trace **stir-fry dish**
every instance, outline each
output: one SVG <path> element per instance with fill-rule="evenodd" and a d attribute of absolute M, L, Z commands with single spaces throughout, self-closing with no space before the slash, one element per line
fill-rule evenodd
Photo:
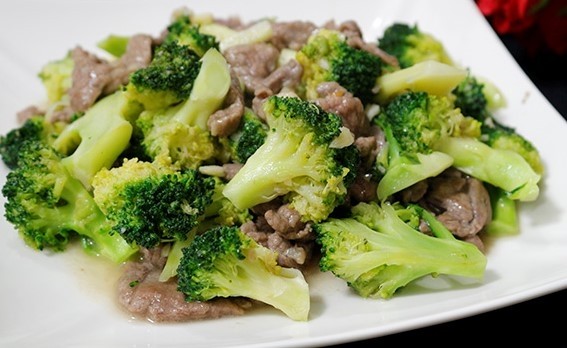
<path fill-rule="evenodd" d="M 538 151 L 528 139 L 498 120 L 496 111 L 506 104 L 496 86 L 455 62 L 442 42 L 415 23 L 392 23 L 378 38 L 365 38 L 356 21 L 316 23 L 304 20 L 284 21 L 273 18 L 244 21 L 237 17 L 221 18 L 184 9 L 175 10 L 162 32 L 125 35 L 104 33 L 95 52 L 76 46 L 43 66 L 38 76 L 45 88 L 46 99 L 18 112 L 19 125 L 0 136 L 0 155 L 8 171 L 2 193 L 5 198 L 5 217 L 29 247 L 46 252 L 64 252 L 75 242 L 88 253 L 122 268 L 116 290 L 119 305 L 132 315 L 156 322 L 177 322 L 241 315 L 258 306 L 271 306 L 294 321 L 308 321 L 310 316 L 310 272 L 329 272 L 359 297 L 389 301 L 407 285 L 424 277 L 463 277 L 482 282 L 490 253 L 486 238 L 520 233 L 519 204 L 537 199 L 544 170 Z"/>

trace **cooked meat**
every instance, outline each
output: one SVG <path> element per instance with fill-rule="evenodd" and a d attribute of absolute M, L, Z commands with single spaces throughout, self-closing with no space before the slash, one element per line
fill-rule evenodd
<path fill-rule="evenodd" d="M 469 238 L 476 235 L 485 227 L 492 217 L 492 213 L 489 195 L 482 182 L 455 169 L 451 168 L 435 178 L 428 179 L 428 189 L 422 200 L 424 205 L 431 211 L 436 214 L 437 218 L 450 230 L 457 236 L 461 238 Z"/>
<path fill-rule="evenodd" d="M 238 45 L 227 48 L 224 52 L 224 56 L 231 67 L 244 84 L 246 92 L 253 94 L 256 89 L 267 76 L 276 69 L 279 52 L 273 45 L 265 43 L 257 43 L 253 44 L 248 44 Z"/>
<path fill-rule="evenodd" d="M 363 135 L 369 130 L 370 124 L 365 112 L 364 111 L 364 107 L 360 99 L 354 96 L 344 88 L 335 82 L 322 82 L 317 88 L 319 98 L 314 101 L 325 111 L 334 113 L 340 116 L 343 121 L 343 125 L 351 130 L 356 137 Z"/>
<path fill-rule="evenodd" d="M 71 109 L 75 112 L 85 112 L 99 97 L 110 94 L 117 90 L 120 86 L 127 83 L 129 76 L 132 72 L 148 65 L 152 57 L 152 38 L 144 34 L 133 35 L 129 41 L 126 52 L 120 59 L 110 62 L 100 58 L 78 46 L 72 50 L 71 54 L 74 64 L 71 87 L 68 92 L 69 93 Z"/>
<path fill-rule="evenodd" d="M 166 282 L 160 282 L 158 278 L 165 263 L 165 258 L 161 256 L 161 248 L 151 250 L 143 250 L 143 257 L 141 261 L 135 261 L 127 263 L 123 274 L 120 278 L 118 284 L 118 298 L 119 304 L 135 317 L 145 318 L 154 322 L 176 322 L 217 318 L 225 316 L 243 315 L 246 310 L 252 306 L 252 301 L 241 298 L 220 298 L 204 302 L 186 302 L 183 294 L 177 290 L 177 284 L 174 278 Z"/>
<path fill-rule="evenodd" d="M 129 40 L 124 55 L 118 59 L 110 63 L 111 68 L 109 80 L 104 87 L 103 92 L 104 95 L 110 94 L 119 89 L 119 87 L 128 83 L 130 74 L 139 69 L 146 67 L 150 64 L 152 57 L 152 44 L 153 40 L 151 36 L 143 34 L 135 34 Z"/>
<path fill-rule="evenodd" d="M 279 93 L 284 87 L 292 90 L 300 83 L 303 72 L 302 66 L 294 58 L 285 64 L 279 67 L 275 70 L 268 76 L 262 81 L 262 85 L 267 88 L 271 90 L 273 94 Z"/>
<path fill-rule="evenodd" d="M 267 247 L 271 250 L 278 252 L 278 264 L 283 267 L 300 268 L 307 266 L 312 254 L 313 243 L 297 243 L 286 239 L 277 233 L 268 234 Z"/>
<path fill-rule="evenodd" d="M 208 119 L 207 124 L 210 131 L 213 136 L 225 137 L 235 132 L 239 125 L 245 109 L 244 102 L 244 94 L 241 88 L 239 80 L 235 73 L 231 73 L 231 85 L 225 100 L 223 108 L 213 113 Z"/>
<path fill-rule="evenodd" d="M 290 208 L 288 204 L 284 204 L 275 209 L 271 209 L 265 212 L 264 216 L 268 224 L 279 234 L 289 240 L 300 240 L 298 239 L 306 240 L 313 239 L 313 232 L 309 223 L 305 223 L 301 221 L 301 215 L 294 209 Z"/>
<path fill-rule="evenodd" d="M 72 74 L 72 82 L 70 90 L 69 88 L 70 106 L 74 111 L 83 112 L 87 110 L 99 97 L 110 79 L 110 75 L 111 67 L 109 63 L 88 52 L 80 47 L 77 47 L 71 51 L 71 56 L 74 62 L 74 68 Z"/>
<path fill-rule="evenodd" d="M 312 32 L 317 28 L 314 23 L 307 21 L 293 21 L 289 22 L 274 22 L 272 25 L 272 34 L 271 43 L 280 50 L 287 48 L 294 50 L 299 50 L 307 41 Z"/>
<path fill-rule="evenodd" d="M 224 178 L 228 180 L 232 179 L 236 174 L 242 167 L 243 165 L 239 163 L 227 163 L 222 165 L 224 172 Z"/>
<path fill-rule="evenodd" d="M 22 110 L 17 113 L 17 119 L 18 123 L 23 124 L 27 120 L 35 116 L 39 116 L 44 115 L 45 112 L 41 110 L 36 106 L 35 105 L 31 105 Z"/>
<path fill-rule="evenodd" d="M 371 174 L 361 172 L 356 175 L 354 182 L 351 185 L 348 190 L 348 195 L 350 199 L 351 204 L 355 204 L 358 202 L 367 202 L 374 201 L 377 197 L 377 182 L 373 179 Z"/>

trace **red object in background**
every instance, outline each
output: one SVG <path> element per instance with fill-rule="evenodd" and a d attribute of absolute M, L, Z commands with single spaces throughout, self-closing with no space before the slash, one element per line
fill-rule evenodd
<path fill-rule="evenodd" d="M 520 42 L 524 45 L 530 54 L 535 54 L 539 51 L 547 49 L 558 55 L 567 55 L 567 0 L 476 0 L 477 6 L 483 14 L 490 22 L 498 34 L 503 35 L 511 34 L 516 36 Z"/>

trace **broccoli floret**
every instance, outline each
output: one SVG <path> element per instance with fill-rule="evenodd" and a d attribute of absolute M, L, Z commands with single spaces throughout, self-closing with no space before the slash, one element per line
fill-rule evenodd
<path fill-rule="evenodd" d="M 41 114 L 27 119 L 23 124 L 9 131 L 6 135 L 0 136 L 0 155 L 3 161 L 9 169 L 15 169 L 20 155 L 23 144 L 27 141 L 39 141 L 51 145 L 60 132 L 65 128 L 66 124 L 59 122 L 50 123 Z"/>
<path fill-rule="evenodd" d="M 190 47 L 194 51 L 200 56 L 202 56 L 211 48 L 219 49 L 219 43 L 214 36 L 202 33 L 200 30 L 198 25 L 193 24 L 189 16 L 185 15 L 179 15 L 167 28 L 168 32 L 164 41 L 166 43 L 173 42 Z"/>
<path fill-rule="evenodd" d="M 213 161 L 220 150 L 220 146 L 208 129 L 207 123 L 209 116 L 221 106 L 228 91 L 231 81 L 229 69 L 226 60 L 216 49 L 210 49 L 202 58 L 197 76 L 194 81 L 192 90 L 187 99 L 180 103 L 163 109 L 143 111 L 135 123 L 142 135 L 141 144 L 150 158 L 168 157 L 175 164 L 183 168 L 196 168 L 208 160 Z"/>
<path fill-rule="evenodd" d="M 250 108 L 246 108 L 241 120 L 240 124 L 237 130 L 226 139 L 226 145 L 228 149 L 229 155 L 235 162 L 243 164 L 264 142 L 267 135 L 268 128 L 267 124 L 258 117 Z"/>
<path fill-rule="evenodd" d="M 352 216 L 339 219 L 335 217 L 314 225 L 317 241 L 321 248 L 322 255 L 319 266 L 322 271 L 329 271 L 347 283 L 359 296 L 374 298 L 391 298 L 399 289 L 416 280 L 428 275 L 437 276 L 442 274 L 476 278 L 482 278 L 486 267 L 486 257 L 475 245 L 456 239 L 433 215 L 416 205 L 406 207 L 396 204 L 371 202 L 358 204 L 352 208 Z M 415 228 L 421 219 L 427 223 L 433 235 L 426 235 Z"/>
<path fill-rule="evenodd" d="M 45 89 L 49 104 L 63 101 L 66 98 L 68 89 L 71 87 L 72 81 L 72 72 L 74 68 L 74 62 L 70 54 L 66 54 L 63 58 L 51 61 L 44 65 L 38 75 Z"/>
<path fill-rule="evenodd" d="M 535 171 L 522 155 L 514 151 L 502 148 L 494 148 L 484 143 L 480 139 L 465 137 L 447 137 L 439 142 L 436 147 L 438 151 L 444 152 L 453 158 L 453 166 L 461 171 L 474 177 L 484 182 L 502 189 L 508 193 L 510 199 L 525 201 L 534 201 L 539 195 L 539 183 L 542 176 Z"/>
<path fill-rule="evenodd" d="M 484 90 L 484 84 L 479 81 L 473 76 L 469 74 L 466 78 L 462 80 L 456 88 L 451 92 L 455 97 L 454 105 L 459 108 L 464 115 L 472 117 L 483 123 L 489 116 L 487 108 L 488 102 L 483 90 Z"/>
<path fill-rule="evenodd" d="M 474 119 L 464 116 L 456 109 L 448 98 L 431 95 L 424 92 L 408 92 L 395 97 L 373 121 L 384 130 L 387 146 L 386 162 L 376 161 L 377 165 L 381 167 L 384 175 L 379 182 L 377 190 L 378 198 L 382 200 L 424 179 L 438 175 L 453 164 L 453 159 L 448 155 L 436 150 L 436 145 L 440 139 L 450 136 L 480 136 L 480 123 Z"/>
<path fill-rule="evenodd" d="M 335 81 L 365 103 L 371 100 L 375 96 L 373 90 L 377 78 L 381 73 L 382 62 L 380 58 L 366 51 L 349 46 L 344 35 L 334 30 L 322 29 L 315 32 L 304 46 L 297 52 L 296 59 L 303 66 L 302 85 L 305 96 L 309 101 L 318 98 L 317 87 L 321 82 Z"/>
<path fill-rule="evenodd" d="M 483 141 L 491 147 L 495 149 L 508 150 L 515 152 L 522 156 L 528 163 L 536 174 L 542 175 L 544 171 L 544 168 L 540 154 L 538 150 L 533 144 L 533 143 L 519 133 L 513 128 L 504 126 L 497 122 L 493 121 L 494 126 L 490 127 L 490 126 L 483 127 Z"/>
<path fill-rule="evenodd" d="M 207 231 L 197 236 L 189 246 L 183 250 L 183 255 L 177 271 L 178 279 L 178 290 L 184 293 L 188 301 L 205 301 L 218 297 L 244 297 L 256 300 L 274 307 L 280 310 L 293 320 L 307 321 L 310 307 L 310 298 L 308 285 L 299 269 L 281 267 L 277 263 L 277 253 L 259 244 L 245 234 L 237 227 L 221 226 Z"/>
<path fill-rule="evenodd" d="M 215 186 L 212 195 L 211 202 L 204 211 L 203 218 L 199 225 L 192 229 L 185 240 L 177 240 L 172 243 L 169 250 L 166 263 L 160 275 L 159 281 L 166 281 L 177 274 L 177 269 L 181 260 L 183 248 L 189 246 L 196 234 L 200 234 L 212 228 L 220 226 L 240 226 L 246 222 L 252 220 L 253 216 L 248 209 L 238 209 L 222 194 L 225 184 L 222 180 L 216 177 L 212 177 L 215 182 Z"/>
<path fill-rule="evenodd" d="M 436 38 L 430 34 L 424 32 L 416 25 L 411 26 L 406 23 L 394 23 L 385 29 L 382 37 L 378 39 L 378 47 L 389 54 L 395 56 L 398 60 L 400 68 L 406 68 L 423 61 L 432 60 L 451 65 L 453 64 L 442 43 Z"/>
<path fill-rule="evenodd" d="M 92 107 L 87 110 L 83 116 L 67 126 L 54 141 L 53 145 L 56 150 L 64 155 L 62 162 L 73 177 L 79 179 L 87 189 L 91 190 L 91 180 L 98 171 L 103 168 L 110 168 L 121 154 L 129 145 L 133 130 L 133 126 L 129 120 L 140 111 L 135 104 L 129 102 L 122 91 L 118 91 L 96 102 Z"/>
<path fill-rule="evenodd" d="M 192 90 L 193 85 L 201 67 L 200 57 L 197 53 L 187 46 L 182 45 L 174 41 L 164 43 L 156 48 L 151 62 L 148 67 L 140 69 L 131 74 L 126 89 L 128 98 L 136 101 L 142 104 L 146 110 L 158 110 L 180 102 L 188 98 Z"/>
<path fill-rule="evenodd" d="M 1 193 L 6 197 L 5 210 L 5 218 L 16 227 L 26 243 L 35 249 L 59 251 L 64 251 L 73 236 L 78 235 L 83 241 L 84 247 L 90 251 L 116 262 L 123 262 L 136 252 L 137 248 L 129 245 L 119 234 L 112 232 L 111 225 L 80 181 L 72 177 L 61 161 L 61 157 L 54 149 L 42 142 L 30 140 L 22 144 L 19 166 L 9 173 Z"/>
<path fill-rule="evenodd" d="M 347 193 L 347 189 L 354 179 L 360 155 L 353 144 L 342 148 L 333 148 L 329 146 L 344 130 L 341 119 L 337 115 L 326 112 L 315 104 L 295 97 L 271 96 L 264 104 L 264 110 L 269 128 L 265 141 L 247 161 L 234 177 L 228 182 L 224 190 L 224 195 L 230 199 L 235 206 L 241 209 L 249 208 L 261 203 L 268 202 L 279 196 L 283 196 L 305 221 L 322 221 L 339 205 L 343 203 Z"/>
<path fill-rule="evenodd" d="M 185 240 L 188 234 L 201 220 L 206 208 L 211 204 L 215 181 L 211 178 L 206 178 L 195 170 L 176 170 L 172 167 L 162 163 L 146 162 L 131 159 L 126 161 L 120 166 L 109 170 L 103 169 L 96 175 L 93 181 L 93 189 L 94 199 L 108 218 L 114 222 L 113 230 L 120 234 L 130 243 L 149 248 L 155 247 L 162 242 L 177 240 Z"/>

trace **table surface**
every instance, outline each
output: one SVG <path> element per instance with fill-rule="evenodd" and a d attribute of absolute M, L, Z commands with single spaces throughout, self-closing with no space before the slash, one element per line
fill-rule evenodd
<path fill-rule="evenodd" d="M 532 343 L 539 347 L 567 347 L 567 321 L 565 317 L 567 306 L 567 289 L 513 305 L 474 316 L 437 325 L 348 344 L 335 346 L 335 347 L 360 346 L 367 344 L 384 347 L 393 347 L 416 342 L 420 345 L 424 343 L 438 348 L 443 347 L 451 347 L 480 345 L 481 346 L 494 342 L 506 342 L 506 346 L 517 344 L 522 347 Z M 567 60 L 567 56 L 559 56 L 548 54 L 528 55 L 512 37 L 500 37 L 506 46 L 526 73 L 563 117 L 567 120 L 567 76 L 566 69 L 562 71 L 551 70 L 547 67 L 564 65 Z"/>

